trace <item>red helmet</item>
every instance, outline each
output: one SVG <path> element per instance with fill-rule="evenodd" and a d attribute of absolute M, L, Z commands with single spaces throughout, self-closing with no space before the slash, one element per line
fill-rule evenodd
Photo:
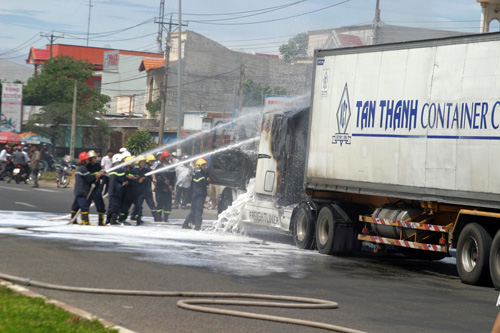
<path fill-rule="evenodd" d="M 83 162 L 82 161 L 90 158 L 87 153 L 88 152 L 83 152 L 79 154 L 79 163 Z"/>
<path fill-rule="evenodd" d="M 166 150 L 164 151 L 163 151 L 161 155 L 160 160 L 162 160 L 166 157 L 170 157 L 171 154 Z"/>
<path fill-rule="evenodd" d="M 5 149 L 10 149 L 11 147 L 9 145 L 5 145 Z"/>

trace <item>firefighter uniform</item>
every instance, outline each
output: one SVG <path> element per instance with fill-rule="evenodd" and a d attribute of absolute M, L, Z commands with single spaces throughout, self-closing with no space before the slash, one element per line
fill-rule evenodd
<path fill-rule="evenodd" d="M 195 230 L 200 230 L 202 223 L 202 218 L 204 207 L 205 200 L 207 195 L 207 189 L 209 182 L 208 173 L 206 169 L 207 162 L 203 159 L 196 160 L 196 168 L 193 175 L 191 186 L 191 210 L 189 214 L 186 218 L 183 224 L 183 228 L 190 228 L 189 224 L 193 223 L 195 227 Z"/>
<path fill-rule="evenodd" d="M 74 192 L 75 198 L 71 208 L 71 219 L 73 224 L 76 224 L 76 220 L 73 220 L 79 208 L 81 212 L 82 225 L 90 225 L 89 218 L 89 207 L 88 196 L 92 185 L 99 176 L 99 175 L 93 177 L 86 167 L 90 158 L 86 152 L 82 152 L 79 156 L 79 161 L 80 165 L 77 169 L 75 176 L 75 181 Z"/>
<path fill-rule="evenodd" d="M 167 222 L 172 209 L 172 189 L 175 184 L 175 172 L 172 168 L 168 170 L 163 172 L 156 173 L 156 184 L 155 191 L 157 202 L 157 216 L 160 221 L 163 213 L 163 221 Z M 160 160 L 163 163 L 157 166 L 156 170 L 160 169 L 169 165 L 170 155 L 168 151 L 163 151 Z"/>
<path fill-rule="evenodd" d="M 122 196 L 123 188 L 127 183 L 126 174 L 126 170 L 123 166 L 113 171 L 108 174 L 108 191 L 109 199 L 107 221 L 108 224 L 114 225 L 118 224 L 117 222 L 120 212 L 122 200 Z"/>
<path fill-rule="evenodd" d="M 103 226 L 104 224 L 104 217 L 106 212 L 105 205 L 102 194 L 103 190 L 103 184 L 102 179 L 97 179 L 94 188 L 91 193 L 89 199 L 89 206 L 93 201 L 95 204 L 95 206 L 98 213 L 98 225 Z M 91 175 L 95 176 L 102 171 L 102 166 L 96 162 L 97 158 L 97 154 L 92 150 L 87 153 L 90 158 L 90 162 L 87 166 L 87 168 L 91 174 Z"/>

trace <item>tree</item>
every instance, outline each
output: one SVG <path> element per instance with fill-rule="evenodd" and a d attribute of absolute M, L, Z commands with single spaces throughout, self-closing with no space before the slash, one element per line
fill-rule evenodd
<path fill-rule="evenodd" d="M 265 95 L 270 94 L 283 95 L 287 95 L 287 92 L 285 88 L 279 86 L 272 88 L 268 85 L 263 86 L 254 82 L 251 80 L 247 80 L 243 85 L 243 95 L 244 97 L 243 102 L 243 106 L 249 107 L 256 106 L 262 106 L 263 104 Z"/>
<path fill-rule="evenodd" d="M 94 67 L 91 63 L 78 60 L 68 56 L 60 56 L 46 61 L 44 68 L 40 74 L 29 79 L 23 90 L 23 105 L 39 105 L 44 106 L 41 113 L 34 115 L 26 125 L 26 129 L 51 138 L 52 142 L 56 142 L 57 138 L 65 134 L 66 129 L 72 122 L 72 110 L 74 87 L 74 81 L 77 80 L 77 125 L 93 125 L 107 132 L 107 124 L 100 119 L 104 112 L 104 107 L 110 100 L 109 96 L 102 94 L 97 90 L 84 83 L 92 77 Z"/>
<path fill-rule="evenodd" d="M 307 56 L 308 44 L 308 33 L 300 33 L 289 39 L 288 44 L 282 44 L 279 48 L 280 54 L 284 62 L 290 63 L 294 58 L 299 57 L 303 57 Z"/>
<path fill-rule="evenodd" d="M 151 117 L 151 118 L 156 119 L 157 115 L 160 110 L 161 106 L 161 102 L 160 98 L 159 98 L 154 101 L 151 101 L 146 104 L 146 108 L 149 113 Z"/>
<path fill-rule="evenodd" d="M 132 155 L 138 155 L 152 148 L 154 144 L 151 140 L 151 137 L 149 132 L 145 130 L 138 130 L 130 137 L 125 141 L 125 146 Z"/>

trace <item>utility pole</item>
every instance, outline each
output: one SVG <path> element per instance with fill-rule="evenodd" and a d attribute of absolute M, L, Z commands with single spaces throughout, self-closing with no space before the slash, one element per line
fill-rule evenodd
<path fill-rule="evenodd" d="M 88 19 L 87 36 L 87 42 L 86 46 L 90 45 L 89 44 L 89 32 L 90 26 L 91 12 L 92 4 L 92 0 L 89 0 L 89 10 Z"/>
<path fill-rule="evenodd" d="M 163 139 L 165 120 L 165 114 L 167 98 L 167 89 L 168 75 L 169 59 L 171 43 L 172 19 L 172 13 L 170 17 L 169 27 L 165 49 L 164 58 L 165 58 L 165 62 L 163 66 L 164 72 L 162 86 L 160 93 L 161 101 L 160 120 L 158 138 L 158 142 L 160 146 L 163 144 Z"/>
<path fill-rule="evenodd" d="M 159 24 L 158 29 L 157 44 L 158 42 L 158 53 L 162 53 L 163 32 L 163 25 L 161 24 Z M 163 22 L 164 16 L 164 8 L 165 0 L 161 0 L 160 2 L 159 17 L 160 21 Z M 169 32 L 170 34 L 170 29 Z"/>
<path fill-rule="evenodd" d="M 376 0 L 376 7 L 374 23 L 374 34 L 373 43 L 374 45 L 379 44 L 379 40 L 380 36 L 379 37 L 380 31 L 379 32 L 380 26 L 380 11 L 379 7 L 380 3 L 380 0 Z"/>
<path fill-rule="evenodd" d="M 74 157 L 75 139 L 76 127 L 76 114 L 77 94 L 77 82 L 75 79 L 74 84 L 74 95 L 73 99 L 72 118 L 71 136 L 70 143 L 70 157 L 73 161 Z"/>
<path fill-rule="evenodd" d="M 239 85 L 238 102 L 238 106 L 237 117 L 241 116 L 243 101 L 243 84 L 245 73 L 245 67 L 246 66 L 242 65 L 240 67 L 240 81 Z"/>
<path fill-rule="evenodd" d="M 54 57 L 53 56 L 52 49 L 53 43 L 56 39 L 60 38 L 64 38 L 64 34 L 58 36 L 54 35 L 54 31 L 51 31 L 49 34 L 40 32 L 40 36 L 43 37 L 49 38 L 50 42 L 50 58 Z"/>
<path fill-rule="evenodd" d="M 178 89 L 178 111 L 177 118 L 178 116 L 177 123 L 177 143 L 181 140 L 182 108 L 181 110 L 182 104 L 182 95 L 181 97 L 182 91 L 181 86 L 182 64 L 182 33 L 181 0 L 179 0 L 178 27 L 179 27 L 178 38 L 178 83 L 177 81 Z M 182 150 L 178 144 L 177 147 L 177 156 L 181 157 Z"/>

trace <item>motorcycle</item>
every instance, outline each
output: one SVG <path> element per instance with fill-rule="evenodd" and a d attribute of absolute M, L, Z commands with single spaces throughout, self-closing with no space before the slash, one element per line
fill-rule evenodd
<path fill-rule="evenodd" d="M 62 164 L 57 164 L 56 163 L 55 168 L 57 172 L 57 177 L 56 184 L 57 182 L 57 187 L 61 187 L 63 188 L 67 187 L 70 183 L 71 179 L 71 175 L 72 171 L 76 169 L 76 165 L 70 161 L 64 160 Z"/>
<path fill-rule="evenodd" d="M 23 181 L 26 185 L 28 179 L 28 175 L 26 173 L 24 169 L 21 165 L 17 164 L 15 164 L 13 169 L 12 172 L 12 177 L 15 181 L 17 185 L 18 184 Z M 11 180 L 7 181 L 10 182 L 10 181 Z"/>

